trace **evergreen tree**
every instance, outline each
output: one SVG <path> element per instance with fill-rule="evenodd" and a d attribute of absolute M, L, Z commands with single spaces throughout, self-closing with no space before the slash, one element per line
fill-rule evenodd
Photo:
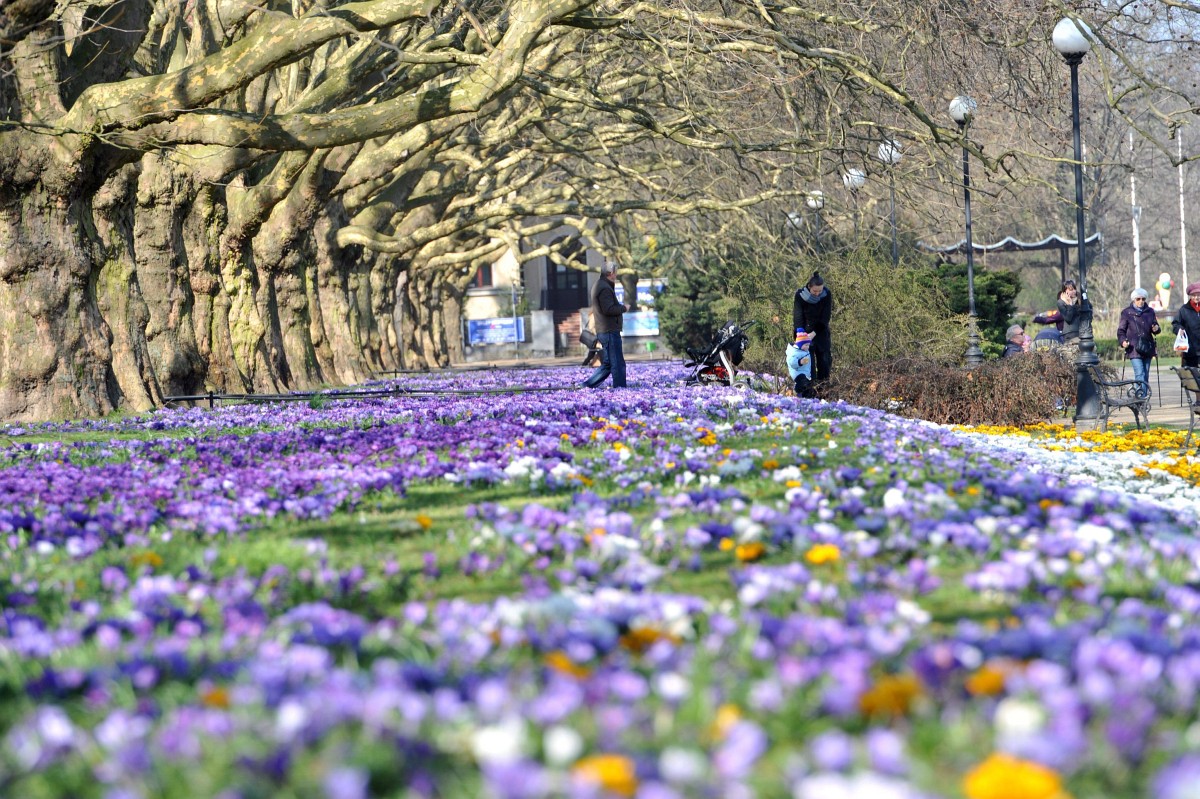
<path fill-rule="evenodd" d="M 1021 278 L 1014 272 L 982 269 L 976 266 L 974 278 L 975 302 L 980 334 L 988 342 L 1002 346 L 1005 340 L 1005 333 L 1016 311 L 1016 299 L 1021 289 Z M 946 297 L 951 313 L 966 315 L 969 309 L 967 270 L 965 263 L 942 263 L 936 266 L 930 278 Z"/>
<path fill-rule="evenodd" d="M 660 332 L 669 347 L 677 353 L 685 353 L 688 347 L 699 348 L 708 345 L 715 331 L 728 319 L 732 304 L 729 298 L 729 279 L 733 270 L 721 259 L 715 256 L 708 256 L 699 268 L 678 269 L 672 273 L 667 284 L 656 299 L 655 307 L 659 315 Z"/>

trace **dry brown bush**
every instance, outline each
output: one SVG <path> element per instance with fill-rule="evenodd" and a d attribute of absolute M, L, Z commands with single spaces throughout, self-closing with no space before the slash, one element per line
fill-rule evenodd
<path fill-rule="evenodd" d="M 831 379 L 820 387 L 821 398 L 836 399 L 942 424 L 991 424 L 1020 426 L 1048 420 L 1059 412 L 1060 403 L 1073 404 L 1076 374 L 1073 365 L 1054 352 L 1032 352 L 1020 356 L 991 361 L 969 370 L 949 362 L 922 358 L 898 358 L 859 367 L 835 369 Z"/>

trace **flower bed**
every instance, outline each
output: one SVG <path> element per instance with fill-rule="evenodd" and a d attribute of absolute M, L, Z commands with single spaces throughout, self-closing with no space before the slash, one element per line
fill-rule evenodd
<path fill-rule="evenodd" d="M 1200 569 L 1195 464 L 1169 435 L 1075 439 L 1065 431 L 955 430 L 852 406 L 719 389 L 682 389 L 678 367 L 636 365 L 629 391 L 566 391 L 582 370 L 495 371 L 405 380 L 395 397 L 165 412 L 137 419 L 7 429 L 0 461 L 0 696 L 0 795 L 29 797 L 476 796 L 585 796 L 1010 797 L 1186 795 L 1200 769 L 1194 696 L 1200 688 Z"/>

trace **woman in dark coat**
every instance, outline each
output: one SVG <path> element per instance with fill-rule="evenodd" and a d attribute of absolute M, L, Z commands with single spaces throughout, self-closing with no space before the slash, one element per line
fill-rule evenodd
<path fill-rule="evenodd" d="M 1131 294 L 1131 304 L 1122 310 L 1117 328 L 1117 339 L 1130 359 L 1133 369 L 1134 379 L 1142 383 L 1142 395 L 1149 395 L 1150 389 L 1148 375 L 1150 363 L 1156 354 L 1154 336 L 1161 331 L 1154 310 L 1148 306 L 1148 293 L 1145 289 L 1137 288 Z"/>
<path fill-rule="evenodd" d="M 1177 335 L 1181 328 L 1186 331 L 1189 341 L 1189 350 L 1180 353 L 1183 365 L 1200 368 L 1200 282 L 1194 282 L 1185 287 L 1188 299 L 1178 312 L 1173 322 L 1173 330 Z"/>
<path fill-rule="evenodd" d="M 832 359 L 830 323 L 832 308 L 831 294 L 818 272 L 814 272 L 807 284 L 795 293 L 793 309 L 793 329 L 803 328 L 812 335 L 810 350 L 813 360 L 813 382 L 821 382 L 829 377 Z"/>
<path fill-rule="evenodd" d="M 1063 321 L 1062 333 L 1065 344 L 1078 346 L 1081 333 L 1081 326 L 1089 315 L 1084 312 L 1091 309 L 1084 304 L 1075 282 L 1071 280 L 1066 280 L 1062 284 L 1057 302 L 1057 309 Z"/>

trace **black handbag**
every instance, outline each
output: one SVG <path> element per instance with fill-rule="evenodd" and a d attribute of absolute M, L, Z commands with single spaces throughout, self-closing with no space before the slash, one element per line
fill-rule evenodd
<path fill-rule="evenodd" d="M 1143 358 L 1153 358 L 1156 352 L 1155 341 L 1154 336 L 1147 334 L 1142 334 L 1135 339 L 1134 346 L 1135 353 Z"/>

